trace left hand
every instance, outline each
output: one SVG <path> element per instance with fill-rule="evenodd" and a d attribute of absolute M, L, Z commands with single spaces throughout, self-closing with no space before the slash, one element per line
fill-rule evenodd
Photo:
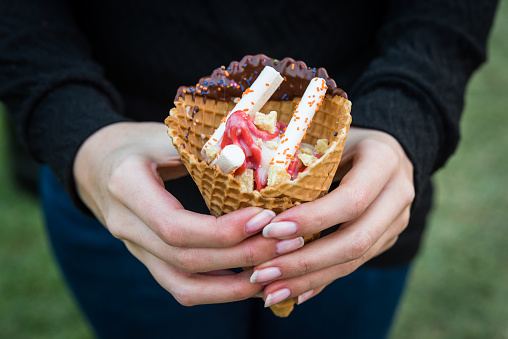
<path fill-rule="evenodd" d="M 316 295 L 327 285 L 337 279 L 353 272 L 364 263 L 393 246 L 399 235 L 406 227 L 409 221 L 410 209 L 414 197 L 413 166 L 400 145 L 394 138 L 384 132 L 351 127 L 337 176 L 344 175 L 339 187 L 320 199 L 294 207 L 278 215 L 263 230 L 264 237 L 287 239 L 319 232 L 338 224 L 342 224 L 338 230 L 305 246 L 298 250 L 275 258 L 254 268 L 251 283 L 269 283 L 264 290 L 265 307 L 289 298 L 295 298 L 300 303 Z"/>

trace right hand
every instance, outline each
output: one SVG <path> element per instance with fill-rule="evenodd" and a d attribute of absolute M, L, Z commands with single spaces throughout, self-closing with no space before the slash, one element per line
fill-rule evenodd
<path fill-rule="evenodd" d="M 261 284 L 252 284 L 248 281 L 253 269 L 236 274 L 226 268 L 253 266 L 263 263 L 299 245 L 300 241 L 267 239 L 256 233 L 271 221 L 275 213 L 252 207 L 240 210 L 218 218 L 187 211 L 164 187 L 164 181 L 187 175 L 187 171 L 181 162 L 180 157 L 166 133 L 166 125 L 159 123 L 117 123 L 98 130 L 87 139 L 78 151 L 74 164 L 74 176 L 78 192 L 83 201 L 113 236 L 122 240 L 130 252 L 144 264 L 161 286 L 167 290 L 183 305 L 221 303 L 245 299 L 253 296 L 262 290 Z"/>

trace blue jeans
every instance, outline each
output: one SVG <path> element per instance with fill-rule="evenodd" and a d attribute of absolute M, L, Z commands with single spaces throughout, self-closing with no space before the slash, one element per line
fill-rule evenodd
<path fill-rule="evenodd" d="M 73 204 L 48 168 L 43 166 L 40 175 L 41 194 L 46 224 L 54 252 L 64 276 L 84 314 L 99 338 L 235 338 L 385 338 L 404 287 L 409 267 L 379 268 L 362 267 L 353 273 L 330 284 L 322 293 L 296 308 L 287 319 L 276 318 L 269 309 L 264 309 L 262 299 L 252 299 L 234 303 L 185 307 L 180 305 L 153 278 L 145 267 L 130 254 L 122 242 L 115 238 L 95 219 L 84 215 L 74 208 Z"/>

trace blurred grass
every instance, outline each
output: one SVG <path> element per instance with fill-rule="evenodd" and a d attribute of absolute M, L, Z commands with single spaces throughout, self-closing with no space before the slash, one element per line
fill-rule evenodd
<path fill-rule="evenodd" d="M 42 224 L 42 218 L 37 199 L 32 195 L 19 190 L 13 181 L 8 163 L 8 150 L 5 137 L 8 133 L 2 105 L 0 104 L 0 266 L 0 338 L 91 338 L 90 332 L 73 302 L 54 263 Z"/>
<path fill-rule="evenodd" d="M 458 150 L 444 169 L 436 175 L 437 200 L 423 248 L 416 262 L 392 338 L 508 338 L 508 249 L 506 245 L 508 237 L 507 217 L 508 199 L 508 81 L 508 0 L 503 0 L 500 4 L 489 46 L 489 61 L 473 78 L 467 92 L 466 108 L 461 126 L 462 140 Z"/>
<path fill-rule="evenodd" d="M 392 339 L 411 338 L 508 338 L 508 250 L 506 246 L 508 231 L 506 224 L 508 201 L 508 134 L 505 130 L 508 126 L 508 6 L 508 0 L 502 0 L 490 42 L 489 62 L 473 78 L 467 92 L 466 108 L 461 126 L 463 138 L 458 150 L 446 167 L 436 176 L 437 196 L 436 204 L 420 255 L 415 263 L 407 291 L 392 334 Z M 0 338 L 91 338 L 91 333 L 72 300 L 53 261 L 43 228 L 37 200 L 15 187 L 7 167 L 6 125 L 4 119 L 0 119 L 0 241 Z M 0 117 L 4 113 L 0 103 Z"/>

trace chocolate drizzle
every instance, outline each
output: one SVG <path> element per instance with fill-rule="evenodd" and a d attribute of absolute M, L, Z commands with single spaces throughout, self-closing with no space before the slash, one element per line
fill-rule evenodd
<path fill-rule="evenodd" d="M 192 114 L 191 120 L 195 120 L 194 119 L 195 114 L 199 111 L 199 107 L 198 106 L 194 106 Z"/>
<path fill-rule="evenodd" d="M 265 66 L 270 66 L 277 70 L 285 79 L 270 99 L 279 101 L 284 100 L 291 100 L 295 97 L 301 97 L 313 77 L 320 77 L 325 79 L 328 87 L 327 94 L 333 95 L 339 95 L 347 99 L 347 95 L 342 89 L 338 88 L 334 80 L 330 78 L 324 68 L 314 68 L 308 67 L 303 61 L 297 61 L 288 57 L 278 61 L 261 54 L 253 56 L 247 55 L 239 62 L 233 60 L 228 67 L 222 66 L 214 70 L 211 76 L 201 78 L 196 86 L 187 87 L 182 85 L 178 90 L 174 101 L 177 101 L 186 94 L 192 94 L 194 99 L 196 95 L 217 100 L 228 101 L 232 98 L 241 97 L 243 92 L 251 85 Z"/>

